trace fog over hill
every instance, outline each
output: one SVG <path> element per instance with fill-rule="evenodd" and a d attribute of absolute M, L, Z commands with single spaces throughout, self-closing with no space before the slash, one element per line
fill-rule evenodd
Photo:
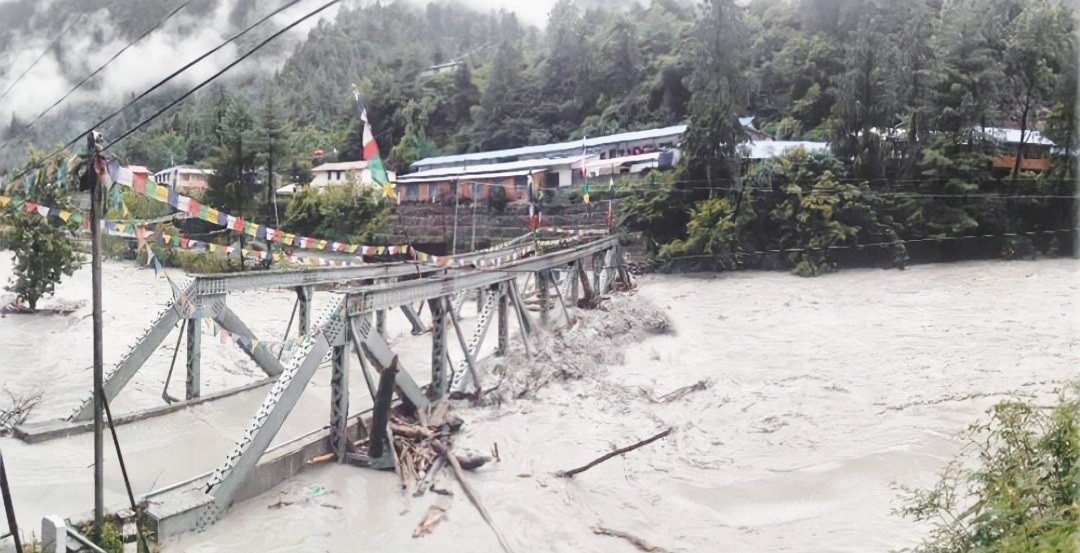
<path fill-rule="evenodd" d="M 23 124 L 59 99 L 74 85 L 184 2 L 180 0 L 99 0 L 88 2 L 72 0 L 0 0 L 0 19 L 6 23 L 0 30 L 0 93 L 45 53 L 32 70 L 0 102 L 0 127 L 6 127 L 14 114 Z M 65 106 L 74 106 L 94 100 L 113 100 L 137 93 L 270 12 L 274 4 L 250 0 L 192 0 L 162 27 L 130 48 L 99 75 L 65 102 Z M 234 45 L 230 45 L 186 73 L 176 84 L 190 86 L 207 78 L 265 37 L 322 4 L 325 0 L 304 0 Z M 331 20 L 342 6 L 372 5 L 372 0 L 352 0 L 334 6 L 279 39 L 261 52 L 260 62 L 245 64 L 246 70 L 262 72 L 279 67 L 291 50 L 322 20 Z M 514 13 L 524 22 L 542 27 L 554 0 L 523 2 L 511 0 L 459 0 L 447 3 L 484 11 L 503 9 Z M 611 7 L 634 4 L 626 0 L 595 0 L 581 4 Z M 411 4 L 428 5 L 428 0 L 406 0 Z"/>

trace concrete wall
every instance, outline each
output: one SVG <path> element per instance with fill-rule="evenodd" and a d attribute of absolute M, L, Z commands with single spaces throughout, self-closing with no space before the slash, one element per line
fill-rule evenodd
<path fill-rule="evenodd" d="M 391 243 L 442 244 L 449 246 L 452 240 L 454 221 L 454 206 L 437 204 L 404 204 L 396 206 L 386 235 L 378 237 Z M 502 213 L 491 209 L 486 202 L 479 202 L 476 207 L 477 247 L 487 246 L 489 242 L 498 242 L 517 237 L 527 232 L 528 204 L 521 202 L 511 203 Z M 565 228 L 591 228 L 604 227 L 607 209 L 607 202 L 597 202 L 587 206 L 580 203 L 566 207 L 545 207 L 543 225 Z M 458 251 L 466 251 L 471 244 L 472 236 L 473 210 L 471 206 L 461 205 L 458 211 Z M 432 251 L 436 254 L 445 253 Z"/>

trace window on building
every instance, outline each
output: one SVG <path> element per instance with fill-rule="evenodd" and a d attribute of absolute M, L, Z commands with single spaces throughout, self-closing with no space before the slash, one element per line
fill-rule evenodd
<path fill-rule="evenodd" d="M 411 184 L 407 186 L 406 193 L 406 199 L 410 201 L 418 201 L 419 197 L 419 184 Z"/>
<path fill-rule="evenodd" d="M 434 183 L 430 183 L 432 184 L 428 184 L 428 201 L 434 203 L 437 199 L 438 189 L 438 185 Z"/>

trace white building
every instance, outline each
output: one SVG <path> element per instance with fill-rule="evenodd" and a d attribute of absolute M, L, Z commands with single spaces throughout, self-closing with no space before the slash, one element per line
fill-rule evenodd
<path fill-rule="evenodd" d="M 204 192 L 209 186 L 209 180 L 215 171 L 191 166 L 175 166 L 153 174 L 153 180 L 160 185 L 165 185 L 179 192 Z"/>
<path fill-rule="evenodd" d="M 435 168 L 412 173 L 398 177 L 395 181 L 398 185 L 414 183 L 444 182 L 474 180 L 485 180 L 495 178 L 517 177 L 542 173 L 546 175 L 544 188 L 570 187 L 576 175 L 581 175 L 582 167 L 599 161 L 599 155 L 592 154 L 584 156 L 580 155 L 568 157 L 531 159 L 511 162 L 480 164 Z"/>
<path fill-rule="evenodd" d="M 366 161 L 354 161 L 352 162 L 326 163 L 312 169 L 312 179 L 308 186 L 315 188 L 321 188 L 333 186 L 345 186 L 352 182 L 362 187 L 376 187 Z M 294 184 L 277 189 L 277 194 L 285 196 L 292 195 L 298 190 Z M 392 183 L 395 177 L 393 172 L 387 172 Z"/>

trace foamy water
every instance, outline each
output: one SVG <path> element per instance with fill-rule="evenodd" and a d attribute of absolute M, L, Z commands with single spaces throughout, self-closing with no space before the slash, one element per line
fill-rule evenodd
<path fill-rule="evenodd" d="M 485 452 L 496 442 L 502 459 L 470 475 L 470 481 L 516 551 L 634 551 L 624 540 L 593 534 L 596 525 L 627 532 L 672 551 L 883 551 L 916 544 L 923 529 L 891 513 L 899 504 L 894 484 L 927 485 L 962 444 L 955 436 L 994 403 L 1013 394 L 1046 396 L 1077 375 L 1078 343 L 1076 302 L 1080 264 L 1075 259 L 916 266 L 904 271 L 850 271 L 812 280 L 774 272 L 643 278 L 637 297 L 653 302 L 670 316 L 675 332 L 619 347 L 626 361 L 578 381 L 551 383 L 534 399 L 462 411 L 467 423 L 458 442 Z M 168 542 L 165 551 L 495 551 L 496 539 L 454 483 L 442 479 L 453 499 L 430 493 L 418 499 L 401 493 L 395 475 L 324 464 L 258 498 L 236 505 L 214 529 Z M 259 391 L 120 430 L 137 493 L 214 468 L 266 393 Z M 8 317 L 0 320 L 3 381 L 14 388 L 46 383 L 51 404 L 41 414 L 66 414 L 89 386 L 89 319 L 85 308 L 71 317 Z M 33 530 L 44 513 L 74 514 L 90 508 L 90 439 L 85 436 L 32 446 L 2 439 L 21 525 Z M 141 333 L 169 288 L 146 272 L 108 263 L 106 305 L 110 359 L 119 358 L 124 335 Z M 249 293 L 230 299 L 260 337 L 283 331 L 293 300 L 287 293 Z M 230 345 L 203 354 L 209 388 L 248 382 L 262 374 Z M 322 370 L 281 433 L 285 439 L 327 424 L 328 387 Z M 127 409 L 157 404 L 169 356 L 161 351 L 135 383 L 121 394 Z M 601 465 L 568 481 L 551 475 L 672 426 L 673 436 Z M 408 337 L 404 320 L 391 317 L 395 346 L 419 380 L 427 368 L 429 337 Z M 448 501 L 447 516 L 430 536 L 412 539 L 412 531 L 435 501 Z M 88 299 L 89 271 L 83 271 L 59 290 L 63 299 Z M 648 400 L 703 379 L 710 387 L 664 405 Z M 118 472 L 109 464 L 109 505 L 125 504 Z M 362 407 L 363 379 L 353 378 L 355 409 Z"/>

